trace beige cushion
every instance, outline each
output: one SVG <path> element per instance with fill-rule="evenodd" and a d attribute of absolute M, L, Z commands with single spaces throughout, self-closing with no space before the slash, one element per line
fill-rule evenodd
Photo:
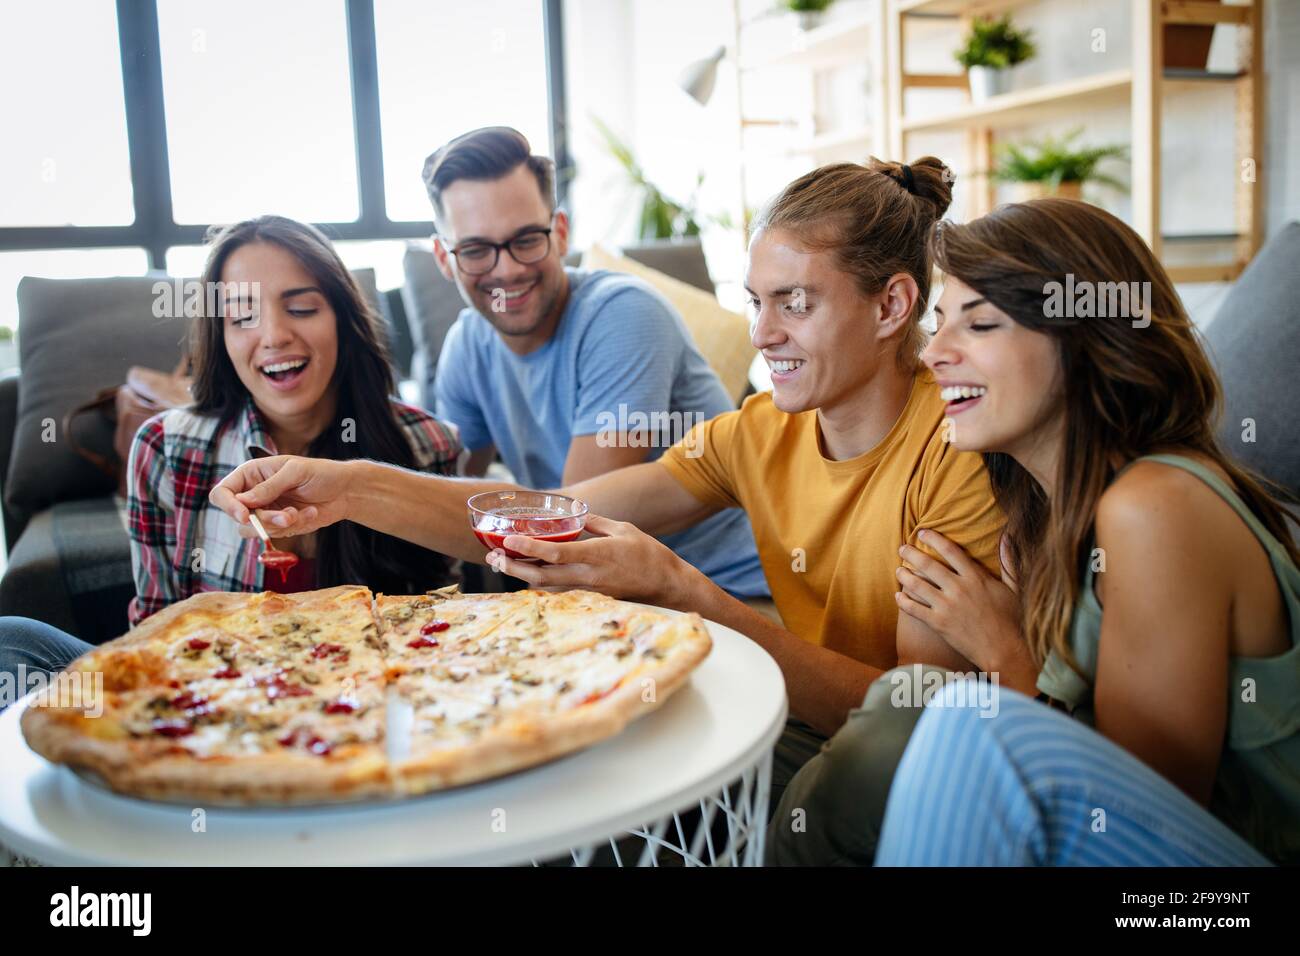
<path fill-rule="evenodd" d="M 669 301 L 679 312 L 697 347 L 721 381 L 728 395 L 738 404 L 748 385 L 748 370 L 756 352 L 751 344 L 748 323 L 745 317 L 722 307 L 711 294 L 593 243 L 582 260 L 582 268 L 590 270 L 603 269 L 632 275 L 648 283 Z"/>

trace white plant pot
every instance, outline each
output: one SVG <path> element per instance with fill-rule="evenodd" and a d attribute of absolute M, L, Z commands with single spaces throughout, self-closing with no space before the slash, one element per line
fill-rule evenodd
<path fill-rule="evenodd" d="M 822 25 L 825 19 L 825 11 L 797 11 L 796 14 L 799 28 L 803 31 L 810 31 Z"/>
<path fill-rule="evenodd" d="M 971 99 L 973 103 L 981 103 L 994 96 L 1000 95 L 1010 91 L 1010 69 L 981 66 L 973 66 L 968 69 L 968 77 Z"/>

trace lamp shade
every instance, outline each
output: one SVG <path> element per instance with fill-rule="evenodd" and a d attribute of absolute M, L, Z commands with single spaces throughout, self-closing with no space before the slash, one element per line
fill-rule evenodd
<path fill-rule="evenodd" d="M 725 47 L 720 46 L 708 57 L 688 64 L 681 73 L 678 79 L 678 85 L 701 105 L 706 105 L 713 92 L 717 76 L 718 66 L 725 54 Z"/>

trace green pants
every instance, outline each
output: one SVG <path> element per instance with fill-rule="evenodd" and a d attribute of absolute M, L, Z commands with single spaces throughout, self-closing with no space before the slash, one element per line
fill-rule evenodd
<path fill-rule="evenodd" d="M 774 806 L 766 836 L 766 864 L 782 866 L 868 866 L 872 864 L 893 776 L 923 708 L 924 673 L 947 671 L 927 665 L 910 665 L 885 672 L 868 690 L 861 707 L 850 711 L 846 723 L 828 740 L 801 722 L 792 719 L 777 745 L 774 758 L 772 800 Z"/>

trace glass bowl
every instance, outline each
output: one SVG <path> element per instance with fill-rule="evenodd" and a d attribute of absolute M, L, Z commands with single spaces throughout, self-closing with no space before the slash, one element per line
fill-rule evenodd
<path fill-rule="evenodd" d="M 504 538 L 510 535 L 524 535 L 546 541 L 563 542 L 575 540 L 581 533 L 586 523 L 588 508 L 584 502 L 560 494 L 531 491 L 497 491 L 475 495 L 467 500 L 469 521 L 476 536 L 489 550 L 500 550 L 512 558 L 529 561 L 539 560 L 505 548 L 503 544 Z"/>

